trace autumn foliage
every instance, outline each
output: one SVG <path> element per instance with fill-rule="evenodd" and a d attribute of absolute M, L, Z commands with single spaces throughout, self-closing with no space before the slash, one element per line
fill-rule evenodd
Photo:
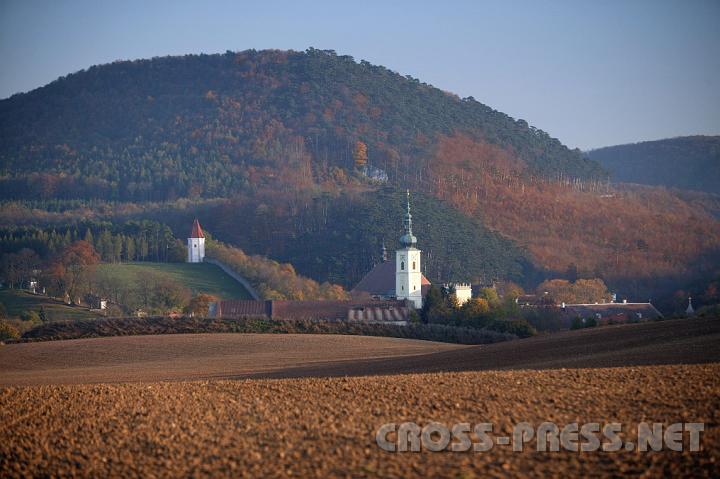
<path fill-rule="evenodd" d="M 325 299 L 329 300 L 348 299 L 347 293 L 340 286 L 328 283 L 320 284 L 313 280 L 297 275 L 292 265 L 279 263 L 263 257 L 246 255 L 242 250 L 228 246 L 216 241 L 207 241 L 206 246 L 206 257 L 221 261 L 253 284 L 264 299 L 279 299 L 310 300 Z"/>
<path fill-rule="evenodd" d="M 87 285 L 96 266 L 101 259 L 91 244 L 83 240 L 79 240 L 66 247 L 50 265 L 47 275 L 56 292 L 64 294 L 74 303 L 78 303 L 81 294 L 87 291 Z"/>
<path fill-rule="evenodd" d="M 581 276 L 614 279 L 632 277 L 647 278 L 657 276 L 687 273 L 702 257 L 703 252 L 720 250 L 720 224 L 701 209 L 695 209 L 675 195 L 662 188 L 622 189 L 600 182 L 584 182 L 561 177 L 553 180 L 531 176 L 510 151 L 461 135 L 440 137 L 428 182 L 434 193 L 468 215 L 481 218 L 486 224 L 527 248 L 538 263 L 549 270 L 563 274 L 574 264 Z"/>

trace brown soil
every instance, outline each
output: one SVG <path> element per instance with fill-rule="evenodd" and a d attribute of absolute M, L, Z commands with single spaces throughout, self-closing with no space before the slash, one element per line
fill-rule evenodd
<path fill-rule="evenodd" d="M 516 477 L 646 476 L 718 477 L 720 473 L 720 321 L 702 319 L 641 324 L 564 333 L 488 346 L 464 347 L 406 340 L 344 336 L 188 335 L 128 337 L 11 345 L 0 348 L 0 379 L 5 384 L 33 383 L 32 387 L 0 387 L 0 476 L 181 477 L 191 476 L 304 477 Z M 548 452 L 513 452 L 510 446 L 496 445 L 490 452 L 387 453 L 375 445 L 375 432 L 381 424 L 407 422 L 494 423 L 494 437 L 508 435 L 517 422 L 596 423 L 620 422 L 632 441 L 639 422 L 705 422 L 700 452 Z M 283 379 L 182 381 L 188 378 L 227 378 L 253 375 L 318 376 L 345 374 L 381 374 L 367 377 L 302 377 Z M 110 384 L 46 384 L 129 380 L 146 382 Z M 517 368 L 505 371 L 426 372 L 438 370 L 496 369 Z M 393 374 L 423 370 L 421 374 Z"/>
<path fill-rule="evenodd" d="M 34 343 L 12 344 L 0 348 L 0 385 L 58 384 L 171 380 L 258 378 L 269 377 L 344 376 L 476 370 L 569 368 L 664 364 L 720 362 L 720 320 L 707 318 L 643 323 L 564 332 L 490 345 L 466 346 L 390 338 L 324 335 L 202 334 L 116 337 Z"/>
<path fill-rule="evenodd" d="M 458 345 L 392 338 L 354 336 L 275 334 L 175 334 L 169 335 L 115 337 L 32 343 L 11 344 L 0 347 L 0 385 L 21 385 L 180 380 L 219 378 L 260 373 L 264 371 L 279 371 L 317 364 L 344 362 L 351 364 L 376 358 L 399 357 L 460 349 Z"/>
<path fill-rule="evenodd" d="M 7 476 L 185 477 L 189 476 L 304 477 L 562 477 L 639 475 L 648 476 L 717 477 L 720 472 L 720 364 L 536 371 L 495 371 L 344 378 L 308 378 L 273 380 L 256 380 L 17 387 L 0 389 L 0 475 Z M 447 424 L 491 422 L 498 436 L 511 434 L 511 425 L 524 421 L 537 425 L 548 420 L 563 425 L 573 422 L 622 422 L 627 440 L 634 440 L 638 421 L 669 423 L 685 421 L 706 423 L 701 452 L 533 452 L 513 453 L 511 447 L 496 445 L 490 452 L 450 452 L 388 453 L 375 446 L 375 430 L 384 423 L 408 421 L 424 425 L 433 420 Z"/>

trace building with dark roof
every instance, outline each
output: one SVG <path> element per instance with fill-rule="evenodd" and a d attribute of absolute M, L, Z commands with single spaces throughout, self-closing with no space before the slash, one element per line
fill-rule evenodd
<path fill-rule="evenodd" d="M 650 303 L 632 303 L 624 302 L 622 303 L 575 304 L 567 304 L 563 303 L 560 307 L 564 321 L 569 326 L 573 319 L 578 318 L 584 319 L 593 318 L 600 324 L 646 321 L 662 318 L 664 316 Z"/>
<path fill-rule="evenodd" d="M 395 262 L 385 261 L 378 264 L 369 272 L 365 275 L 362 279 L 350 292 L 353 297 L 358 297 L 369 296 L 376 299 L 388 299 L 395 298 L 396 275 Z M 424 297 L 431 284 L 429 280 L 421 273 L 421 289 Z"/>

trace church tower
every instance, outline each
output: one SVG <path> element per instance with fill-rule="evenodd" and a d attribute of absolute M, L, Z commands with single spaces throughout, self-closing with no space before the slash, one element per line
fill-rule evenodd
<path fill-rule="evenodd" d="M 205 240 L 204 235 L 198 220 L 195 218 L 192 228 L 191 234 L 188 239 L 187 246 L 188 250 L 187 261 L 189 263 L 201 263 L 205 256 Z"/>
<path fill-rule="evenodd" d="M 402 300 L 406 299 L 412 301 L 416 309 L 421 309 L 423 300 L 422 295 L 421 251 L 415 247 L 418 239 L 412 233 L 412 217 L 410 211 L 410 194 L 408 189 L 407 194 L 407 211 L 405 215 L 404 222 L 405 234 L 400 238 L 401 248 L 396 251 L 396 285 L 395 292 L 396 298 Z"/>

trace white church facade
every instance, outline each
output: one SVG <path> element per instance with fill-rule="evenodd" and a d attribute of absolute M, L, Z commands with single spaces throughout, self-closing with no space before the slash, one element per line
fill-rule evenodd
<path fill-rule="evenodd" d="M 396 251 L 395 284 L 395 294 L 397 299 L 402 300 L 408 300 L 412 301 L 416 309 L 422 308 L 423 301 L 422 288 L 421 257 L 421 250 L 416 249 L 417 239 L 412 232 L 412 216 L 410 212 L 410 198 L 408 190 L 407 195 L 407 209 L 404 220 L 405 234 L 400 238 L 401 248 Z"/>
<path fill-rule="evenodd" d="M 195 218 L 192 228 L 191 234 L 187 241 L 187 251 L 188 249 L 187 260 L 188 263 L 200 263 L 204 260 L 205 254 L 205 240 L 203 232 L 198 220 Z"/>

